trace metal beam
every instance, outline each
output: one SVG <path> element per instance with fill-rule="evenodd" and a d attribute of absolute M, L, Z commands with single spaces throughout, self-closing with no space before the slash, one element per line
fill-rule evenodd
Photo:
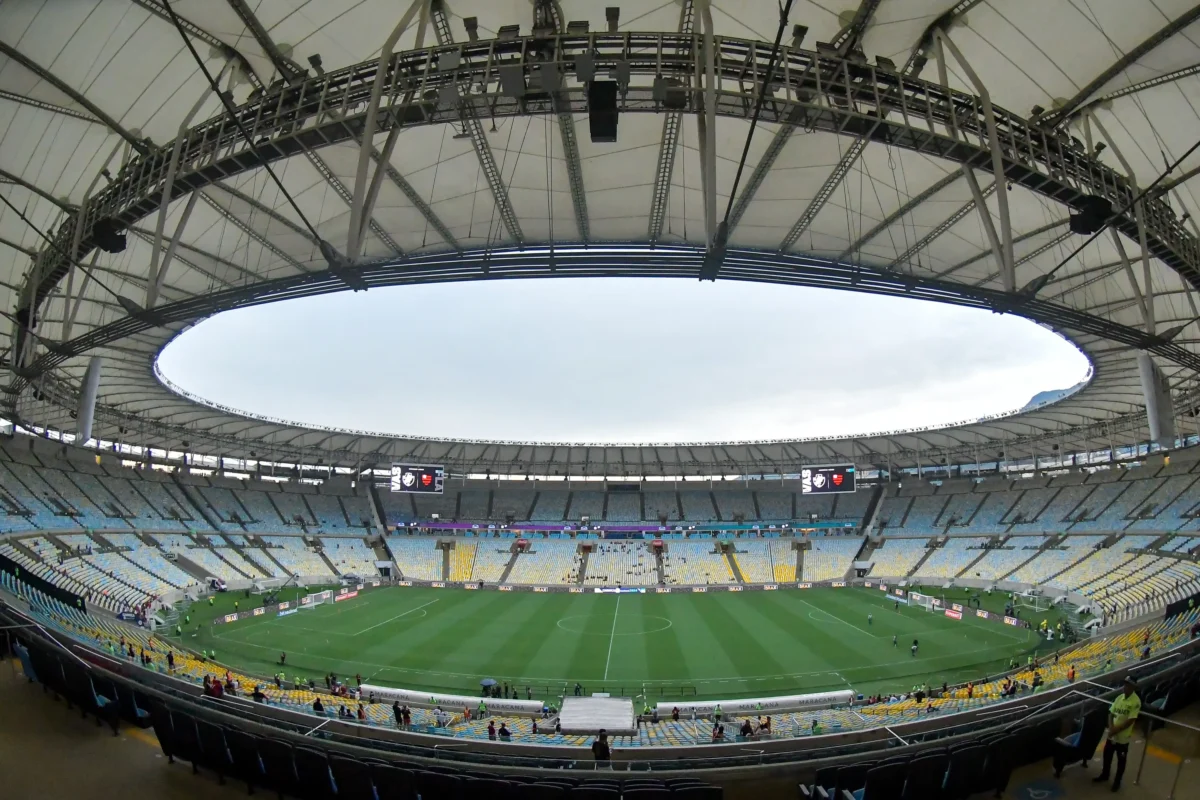
<path fill-rule="evenodd" d="M 1049 111 L 1043 118 L 1044 124 L 1051 126 L 1059 125 L 1074 116 L 1093 95 L 1119 74 L 1194 22 L 1200 19 L 1200 4 L 1198 4 L 1159 30 L 1132 50 L 1125 54 L 1103 71 L 1060 107 Z"/>
<path fill-rule="evenodd" d="M 1077 234 L 1067 231 L 1057 236 L 1014 261 L 1014 275 L 1015 273 L 1015 267 L 1021 266 L 1031 261 L 1046 252 L 1062 244 Z M 999 277 L 1001 273 L 993 273 L 980 280 L 973 285 L 983 285 Z"/>
<path fill-rule="evenodd" d="M 842 183 L 867 146 L 868 138 L 864 136 L 853 140 L 850 145 L 800 217 L 785 236 L 778 248 L 781 252 L 790 250 L 803 233 L 807 230 L 833 194 Z"/>
<path fill-rule="evenodd" d="M 795 108 L 786 121 L 781 124 L 752 172 L 729 215 L 728 230 L 730 236 L 745 213 L 790 138 L 806 114 L 802 108 Z"/>
<path fill-rule="evenodd" d="M 1196 64 L 1135 83 L 1121 89 L 1111 92 L 1088 104 L 1088 107 L 1129 96 L 1154 88 L 1176 82 L 1200 74 L 1200 64 Z"/>
<path fill-rule="evenodd" d="M 102 121 L 90 115 L 65 107 L 28 97 L 5 90 L 0 90 L 0 99 L 4 99 L 9 101 L 77 119 L 89 123 L 103 125 Z"/>
<path fill-rule="evenodd" d="M 259 20 L 244 0 L 226 0 L 277 70 L 283 80 L 290 84 L 301 81 L 306 77 L 307 71 L 283 54 Z M 321 157 L 306 147 L 303 152 L 309 162 L 349 207 L 353 209 L 353 196 L 351 192 Z M 383 227 L 374 218 L 368 218 L 368 226 L 372 232 L 397 255 L 403 255 L 403 250 Z"/>
<path fill-rule="evenodd" d="M 151 150 L 143 140 L 135 136 L 78 91 L 16 49 L 0 40 L 0 53 L 19 64 L 66 95 L 85 109 L 101 122 L 124 139 L 141 155 L 147 155 Z"/>
<path fill-rule="evenodd" d="M 37 251 L 26 247 L 8 239 L 0 237 L 0 245 L 3 245 L 18 251 L 32 258 L 37 257 Z"/>
<path fill-rule="evenodd" d="M 222 266 L 235 271 L 245 278 L 256 279 L 260 276 L 231 261 L 212 254 L 187 243 L 165 236 L 162 241 L 169 247 L 173 245 L 175 249 L 174 259 L 178 260 L 216 282 L 229 286 L 235 284 L 217 276 L 208 270 L 200 267 L 193 261 L 180 254 L 180 250 L 204 257 Z M 148 243 L 153 243 L 155 239 L 155 232 L 134 225 L 128 231 Z"/>
<path fill-rule="evenodd" d="M 951 216 L 938 225 L 888 265 L 887 269 L 894 270 L 898 265 L 909 263 L 912 257 L 925 249 L 933 242 L 974 210 L 976 206 L 976 200 L 973 199 L 961 207 Z M 981 191 L 980 196 L 984 200 L 996 191 L 996 184 L 993 183 Z"/>
<path fill-rule="evenodd" d="M 923 70 L 929 59 L 929 51 L 933 44 L 936 32 L 949 30 L 954 23 L 963 18 L 970 9 L 979 4 L 983 0 L 959 0 L 949 9 L 940 15 L 928 25 L 914 45 L 902 70 L 903 74 L 912 77 L 918 77 Z"/>
<path fill-rule="evenodd" d="M 661 237 L 666 217 L 674 166 L 682 124 L 683 113 L 679 111 L 667 111 L 664 117 L 661 138 L 661 143 L 655 172 L 648 226 L 648 240 L 655 244 Z M 680 11 L 678 29 L 681 34 L 692 35 L 694 28 L 694 0 L 683 0 Z M 736 224 L 731 221 L 730 230 Z"/>
<path fill-rule="evenodd" d="M 989 91 L 960 50 L 943 30 L 935 31 L 934 37 L 939 57 L 939 65 L 943 88 L 949 91 L 945 75 L 946 61 L 943 50 L 949 50 L 976 91 L 982 108 L 996 186 L 1002 186 L 1007 180 L 1005 172 L 1004 155 L 999 139 L 998 126 Z M 1015 291 L 1015 269 L 1008 193 L 1003 191 L 997 195 L 997 201 L 1000 230 L 994 241 L 1001 267 L 1002 282 L 1006 291 Z M 979 211 L 984 215 L 985 227 L 991 230 L 990 214 L 985 204 L 979 203 Z"/>
<path fill-rule="evenodd" d="M 16 175 L 0 168 L 0 178 L 15 185 L 20 186 L 57 206 L 60 209 L 66 212 L 72 212 L 77 208 L 73 205 L 53 196 L 48 192 Z"/>
<path fill-rule="evenodd" d="M 851 254 L 859 252 L 868 243 L 889 227 L 901 220 L 919 206 L 962 177 L 962 172 L 958 170 L 953 170 L 917 195 L 911 198 L 899 208 L 860 237 L 838 256 L 838 261 L 845 261 Z"/>
<path fill-rule="evenodd" d="M 941 278 L 957 272 L 994 254 L 992 249 L 983 250 L 971 257 L 950 267 L 943 272 L 937 273 L 936 277 Z M 1014 245 L 1018 244 L 1041 235 L 1069 223 L 1069 220 L 1064 219 L 1046 224 L 1036 229 L 1029 231 L 1014 238 Z"/>
<path fill-rule="evenodd" d="M 471 83 L 467 82 L 455 87 L 456 102 L 464 130 L 470 138 L 486 180 L 489 185 L 497 211 L 508 233 L 518 245 L 524 245 L 525 238 L 515 211 L 511 204 L 507 189 L 474 105 L 469 96 Z M 454 44 L 447 12 L 443 0 L 433 0 L 430 6 L 431 20 L 439 45 L 446 46 Z M 463 92 L 469 93 L 464 98 Z"/>
<path fill-rule="evenodd" d="M 309 271 L 304 265 L 277 246 L 251 225 L 243 220 L 204 191 L 200 190 L 202 199 L 235 226 L 253 240 L 273 253 L 299 271 L 305 272 Z M 258 203 L 242 193 L 221 184 L 214 184 L 215 187 L 248 204 L 258 212 L 263 213 L 288 226 L 295 232 L 300 233 L 311 242 L 311 239 L 307 233 L 273 211 Z M 312 247 L 318 247 L 314 241 Z"/>
<path fill-rule="evenodd" d="M 180 25 L 188 35 L 203 42 L 220 51 L 228 58 L 237 62 L 248 81 L 256 88 L 262 88 L 264 84 L 255 71 L 250 61 L 238 50 L 184 17 L 176 10 L 175 15 Z M 163 5 L 164 0 L 130 0 L 135 4 L 174 27 L 174 21 Z"/>
<path fill-rule="evenodd" d="M 860 3 L 848 25 L 840 31 L 831 43 L 843 57 L 857 49 L 861 49 L 862 40 L 882 0 L 860 0 Z"/>
<path fill-rule="evenodd" d="M 244 0 L 225 0 L 242 22 L 284 80 L 290 83 L 303 78 L 307 71 L 284 55 L 273 41 L 265 28 Z"/>
<path fill-rule="evenodd" d="M 703 101 L 702 112 L 697 114 L 701 164 L 702 190 L 706 236 L 706 248 L 713 249 L 716 239 L 717 224 L 716 149 L 716 88 L 719 81 L 716 65 L 715 27 L 711 9 L 711 0 L 698 0 L 702 26 Z"/>
<path fill-rule="evenodd" d="M 584 242 L 591 241 L 590 224 L 581 158 L 578 146 L 573 116 L 569 110 L 569 102 L 565 102 L 561 93 L 562 83 L 562 74 L 555 67 L 542 67 L 542 89 L 549 92 L 555 109 L 568 179 L 573 210 L 579 238 Z M 550 0 L 540 0 L 535 5 L 535 27 L 539 15 L 552 24 L 557 32 L 562 33 L 563 22 L 560 8 Z M 546 191 L 552 191 L 549 185 Z"/>

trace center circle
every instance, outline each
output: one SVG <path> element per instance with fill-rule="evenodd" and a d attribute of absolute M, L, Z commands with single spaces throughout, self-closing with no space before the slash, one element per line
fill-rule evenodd
<path fill-rule="evenodd" d="M 645 620 L 657 620 L 664 624 L 656 628 L 639 631 L 623 632 L 617 631 L 615 627 L 620 627 L 620 618 L 618 617 L 616 626 L 610 620 L 602 620 L 604 630 L 586 630 L 586 625 L 581 625 L 564 624 L 572 620 L 593 620 L 591 615 L 571 615 L 558 620 L 557 627 L 567 631 L 585 635 L 591 635 L 608 637 L 619 636 L 647 635 L 667 630 L 673 625 L 672 621 L 664 617 L 653 615 L 644 615 L 638 618 Z"/>

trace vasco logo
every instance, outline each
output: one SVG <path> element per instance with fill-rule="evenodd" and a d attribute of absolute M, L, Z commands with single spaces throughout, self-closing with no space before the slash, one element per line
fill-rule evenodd
<path fill-rule="evenodd" d="M 404 472 L 401 477 L 402 484 L 406 487 L 410 487 L 414 485 L 416 480 L 416 476 L 411 472 Z"/>

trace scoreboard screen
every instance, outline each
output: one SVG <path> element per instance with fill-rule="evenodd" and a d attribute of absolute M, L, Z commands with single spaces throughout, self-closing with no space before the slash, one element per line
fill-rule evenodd
<path fill-rule="evenodd" d="M 400 464 L 393 464 L 391 468 L 390 483 L 391 492 L 420 493 L 431 493 L 442 494 L 444 481 L 444 467 L 440 466 Z"/>
<path fill-rule="evenodd" d="M 823 466 L 806 467 L 801 469 L 801 494 L 850 493 L 855 492 L 855 465 L 831 465 Z"/>

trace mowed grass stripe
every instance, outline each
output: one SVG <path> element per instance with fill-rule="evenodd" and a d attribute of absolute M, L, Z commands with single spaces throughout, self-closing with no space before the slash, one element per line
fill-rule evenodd
<path fill-rule="evenodd" d="M 359 598 L 281 618 L 261 618 L 203 629 L 199 637 L 185 636 L 184 643 L 197 648 L 216 646 L 220 660 L 266 677 L 276 671 L 279 650 L 288 651 L 287 674 L 319 679 L 330 669 L 345 677 L 358 672 L 378 683 L 475 695 L 480 678 L 491 677 L 533 687 L 537 698 L 553 697 L 579 680 L 588 692 L 606 689 L 628 694 L 692 685 L 705 697 L 755 696 L 843 688 L 848 680 L 860 692 L 905 690 L 916 682 L 977 678 L 995 671 L 997 663 L 1034 648 L 1032 634 L 968 616 L 961 620 L 902 606 L 900 613 L 882 592 L 854 589 L 621 595 L 607 683 L 602 680 L 617 604 L 617 595 L 515 592 L 507 593 L 392 587 L 371 592 Z M 207 620 L 232 610 L 233 596 L 223 596 L 211 610 L 207 605 L 192 608 L 193 618 Z M 907 651 L 914 635 L 921 640 L 921 654 L 914 660 Z M 901 637 L 898 648 L 891 645 L 893 632 Z"/>

